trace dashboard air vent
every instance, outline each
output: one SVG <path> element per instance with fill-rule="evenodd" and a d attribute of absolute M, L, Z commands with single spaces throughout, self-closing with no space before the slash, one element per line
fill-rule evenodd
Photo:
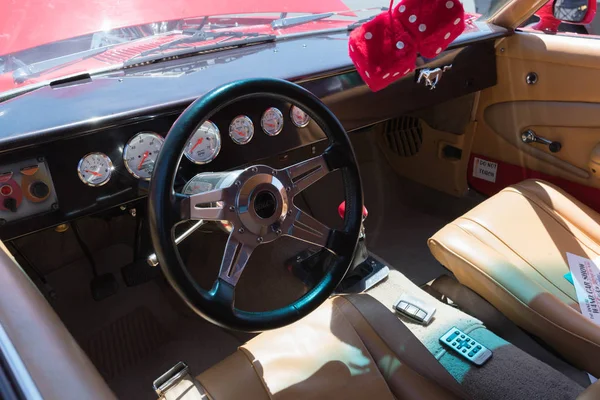
<path fill-rule="evenodd" d="M 408 157 L 413 156 L 419 152 L 423 141 L 422 134 L 422 127 L 419 118 L 407 116 L 401 117 L 389 120 L 384 123 L 384 137 L 386 145 L 391 151 L 401 157 Z"/>

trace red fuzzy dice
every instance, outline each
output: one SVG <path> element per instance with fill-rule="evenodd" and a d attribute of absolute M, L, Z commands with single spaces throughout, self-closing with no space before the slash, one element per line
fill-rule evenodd
<path fill-rule="evenodd" d="M 394 9 L 393 17 L 399 21 L 417 42 L 417 51 L 423 56 L 429 58 L 433 58 L 442 51 L 447 48 L 450 43 L 462 33 L 465 27 L 464 18 L 464 9 L 461 3 L 457 0 L 441 0 L 433 1 L 411 0 L 404 0 Z"/>
<path fill-rule="evenodd" d="M 433 58 L 447 48 L 452 41 L 461 34 L 465 27 L 463 5 L 457 0 L 435 0 L 431 1 L 413 0 L 403 0 L 393 10 L 382 13 L 352 32 L 349 41 L 349 54 L 359 73 L 367 85 L 374 91 L 380 90 L 415 69 L 417 52 L 428 58 Z"/>
<path fill-rule="evenodd" d="M 381 90 L 395 80 L 405 75 L 414 69 L 416 61 L 416 48 L 413 38 L 396 21 L 392 20 L 390 13 L 386 12 L 377 16 L 372 20 L 355 29 L 351 34 L 349 44 L 349 54 L 358 71 L 362 78 L 373 91 Z"/>

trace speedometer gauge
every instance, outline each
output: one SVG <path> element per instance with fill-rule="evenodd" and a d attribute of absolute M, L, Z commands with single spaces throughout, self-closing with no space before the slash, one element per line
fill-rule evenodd
<path fill-rule="evenodd" d="M 237 144 L 243 145 L 249 142 L 252 138 L 254 134 L 254 126 L 252 120 L 248 117 L 244 115 L 241 115 L 234 118 L 230 124 L 229 129 L 229 134 L 233 141 Z"/>
<path fill-rule="evenodd" d="M 261 120 L 261 125 L 263 130 L 267 135 L 271 136 L 275 136 L 279 134 L 282 130 L 284 121 L 283 116 L 280 110 L 274 107 L 270 107 L 263 114 Z"/>
<path fill-rule="evenodd" d="M 210 162 L 215 159 L 219 152 L 221 147 L 221 139 L 218 127 L 212 121 L 205 121 L 192 135 L 185 148 L 184 154 L 190 161 L 196 164 L 205 164 Z"/>
<path fill-rule="evenodd" d="M 104 185 L 109 181 L 112 173 L 113 167 L 111 159 L 103 153 L 97 152 L 86 154 L 80 161 L 77 169 L 79 177 L 84 184 L 95 187 Z"/>
<path fill-rule="evenodd" d="M 290 117 L 295 125 L 300 128 L 304 127 L 308 125 L 310 121 L 310 118 L 303 110 L 293 105 L 290 111 Z"/>
<path fill-rule="evenodd" d="M 150 180 L 154 167 L 157 158 L 164 141 L 160 135 L 152 132 L 142 132 L 135 135 L 127 144 L 124 150 L 123 157 L 125 166 L 130 173 L 136 178 L 146 180 Z"/>

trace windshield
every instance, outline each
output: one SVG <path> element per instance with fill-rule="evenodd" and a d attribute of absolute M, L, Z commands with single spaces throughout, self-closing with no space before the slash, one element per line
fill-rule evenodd
<path fill-rule="evenodd" d="M 136 65 L 173 52 L 192 53 L 205 48 L 215 49 L 252 42 L 273 40 L 290 35 L 327 30 L 348 30 L 385 10 L 391 4 L 386 0 L 266 0 L 252 1 L 244 0 L 216 1 L 172 0 L 168 2 L 160 0 L 107 0 L 101 1 L 29 0 L 5 3 L 0 14 L 0 95 L 38 84 L 85 72 L 94 73 Z M 510 0 L 464 0 L 465 10 L 479 18 L 486 18 Z"/>

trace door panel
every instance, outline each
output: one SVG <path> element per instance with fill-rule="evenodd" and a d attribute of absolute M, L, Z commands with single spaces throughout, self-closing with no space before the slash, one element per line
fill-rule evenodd
<path fill-rule="evenodd" d="M 590 196 L 600 197 L 600 174 L 590 162 L 594 147 L 600 144 L 600 41 L 591 38 L 527 33 L 517 33 L 511 37 L 499 41 L 496 46 L 498 77 L 498 85 L 482 91 L 477 114 L 477 129 L 472 148 L 472 156 L 498 163 L 496 178 L 487 180 L 474 176 L 474 165 L 470 165 L 469 182 L 474 188 L 490 195 L 500 190 L 508 183 L 534 176 L 543 177 L 566 189 L 588 197 L 579 199 L 590 204 Z M 531 128 L 537 135 L 562 144 L 562 149 L 556 153 L 549 152 L 548 146 L 536 143 L 526 144 L 521 141 L 521 133 Z M 528 85 L 526 78 L 530 72 L 537 74 L 537 83 Z"/>

